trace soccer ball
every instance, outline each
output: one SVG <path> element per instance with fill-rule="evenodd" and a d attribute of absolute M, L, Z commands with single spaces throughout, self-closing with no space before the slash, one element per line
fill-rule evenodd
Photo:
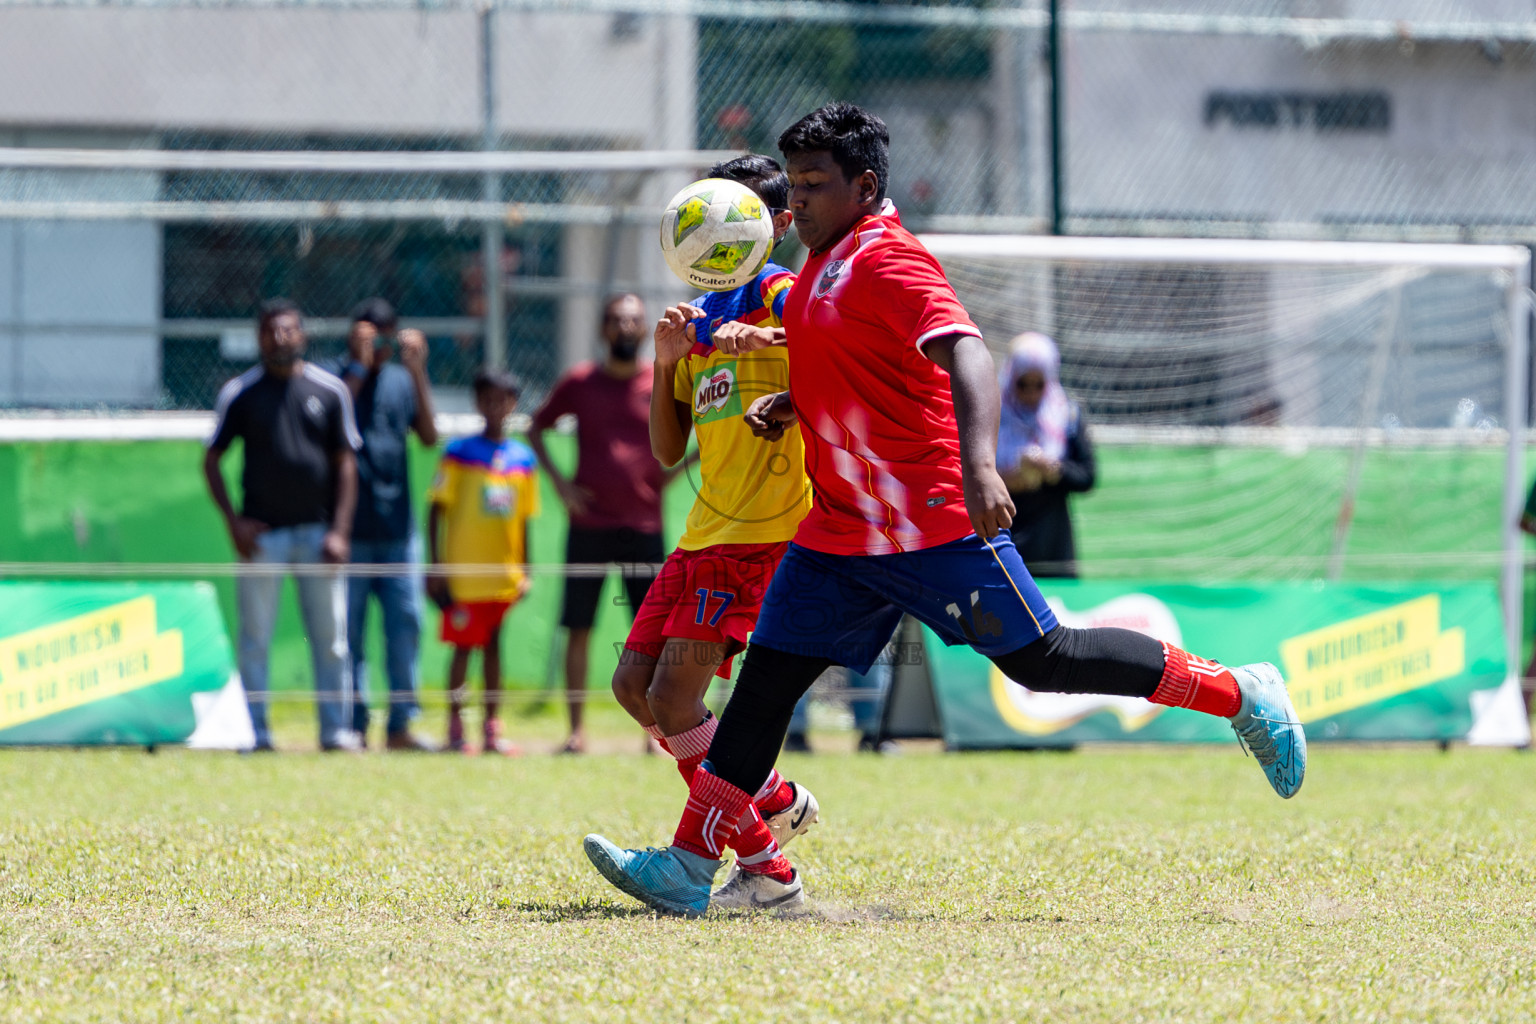
<path fill-rule="evenodd" d="M 729 179 L 705 178 L 686 186 L 670 200 L 661 219 L 661 248 L 670 269 L 687 284 L 705 291 L 731 291 L 752 280 L 762 270 L 772 250 L 774 233 L 772 217 L 762 200 L 749 187 Z"/>

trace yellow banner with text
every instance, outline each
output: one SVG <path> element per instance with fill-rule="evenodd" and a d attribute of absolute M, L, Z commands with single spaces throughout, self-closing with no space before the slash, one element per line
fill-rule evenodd
<path fill-rule="evenodd" d="M 183 673 L 184 647 L 181 630 L 158 631 L 154 596 L 138 597 L 0 639 L 0 731 L 99 700 L 176 678 Z"/>
<path fill-rule="evenodd" d="M 1280 652 L 1291 696 L 1301 720 L 1306 723 L 1370 704 L 1461 674 L 1466 668 L 1466 632 L 1458 627 L 1441 632 L 1441 604 L 1439 594 L 1427 595 L 1281 641 Z"/>

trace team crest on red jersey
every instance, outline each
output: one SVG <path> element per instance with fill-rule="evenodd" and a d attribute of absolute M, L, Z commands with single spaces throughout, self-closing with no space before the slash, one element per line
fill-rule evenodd
<path fill-rule="evenodd" d="M 815 290 L 816 297 L 820 298 L 828 293 L 844 270 L 847 264 L 846 260 L 833 260 L 826 265 L 817 283 Z"/>

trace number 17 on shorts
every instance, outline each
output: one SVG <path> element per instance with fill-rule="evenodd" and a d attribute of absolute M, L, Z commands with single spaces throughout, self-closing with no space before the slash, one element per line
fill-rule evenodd
<path fill-rule="evenodd" d="M 698 601 L 695 624 L 716 627 L 736 597 L 735 592 L 699 588 L 696 592 Z"/>

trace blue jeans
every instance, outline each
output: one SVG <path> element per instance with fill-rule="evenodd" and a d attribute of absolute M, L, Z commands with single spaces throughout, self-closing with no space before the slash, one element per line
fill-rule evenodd
<path fill-rule="evenodd" d="M 848 702 L 856 727 L 863 735 L 873 736 L 879 732 L 882 704 L 892 678 L 892 666 L 889 661 L 881 660 L 876 662 L 866 674 L 849 671 L 847 685 L 850 690 L 859 691 L 858 695 L 850 696 Z M 804 735 L 808 731 L 810 696 L 809 690 L 796 705 L 788 732 Z"/>
<path fill-rule="evenodd" d="M 351 549 L 352 561 L 357 564 L 389 564 L 403 567 L 398 574 L 351 576 L 348 583 L 348 641 L 350 650 L 353 689 L 352 724 L 359 733 L 365 733 L 369 722 L 367 667 L 365 661 L 365 638 L 368 600 L 370 593 L 377 597 L 382 613 L 385 646 L 385 672 L 389 686 L 388 733 L 403 733 L 420 710 L 417 701 L 417 669 L 422 617 L 421 605 L 420 540 L 415 536 L 401 541 L 352 541 Z"/>
<path fill-rule="evenodd" d="M 340 574 L 294 576 L 313 666 L 321 745 L 330 745 L 351 728 L 351 673 L 347 644 L 345 586 Z M 282 575 L 239 576 L 236 587 L 239 618 L 238 662 L 258 747 L 271 744 L 267 701 L 270 645 L 276 622 Z M 277 565 L 320 565 L 323 540 L 327 528 L 322 523 L 270 529 L 259 536 L 252 564 Z"/>

